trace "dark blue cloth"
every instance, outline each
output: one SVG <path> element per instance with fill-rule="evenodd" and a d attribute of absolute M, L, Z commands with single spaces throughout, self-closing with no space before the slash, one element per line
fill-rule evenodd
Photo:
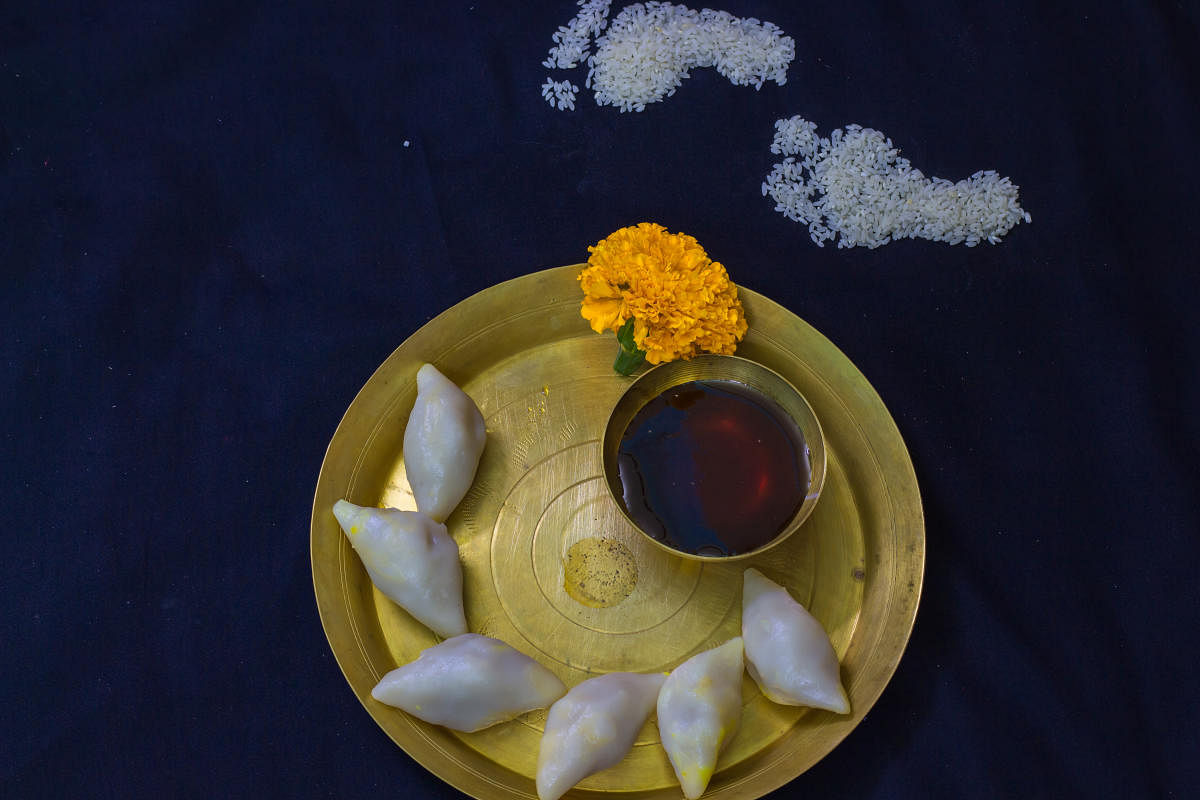
<path fill-rule="evenodd" d="M 735 2 L 723 9 L 776 23 L 797 42 L 787 85 L 752 90 L 700 69 L 668 100 L 631 115 L 596 106 L 585 89 L 576 112 L 557 112 L 540 97 L 551 33 L 576 12 L 572 2 L 234 2 L 5 3 L 0 10 L 0 270 L 2 293 L 4 555 L 0 559 L 0 795 L 7 797 L 317 797 L 460 796 L 397 749 L 354 698 L 326 643 L 314 604 L 307 536 L 312 493 L 325 448 L 341 414 L 375 367 L 423 322 L 464 297 L 507 278 L 586 259 L 586 247 L 620 226 L 648 220 L 693 234 L 739 283 L 775 299 L 821 330 L 858 365 L 890 408 L 917 467 L 927 526 L 926 578 L 916 629 L 893 681 L 863 723 L 836 750 L 774 797 L 1185 797 L 1200 794 L 1197 679 L 1200 544 L 1200 339 L 1196 324 L 1200 39 L 1194 3 L 835 3 Z M 984 168 L 1012 177 L 1032 218 L 994 247 L 900 241 L 875 250 L 818 248 L 761 193 L 775 120 L 800 114 L 828 131 L 854 122 L 884 131 L 918 169 L 956 181 Z M 584 85 L 582 70 L 554 74 Z"/>

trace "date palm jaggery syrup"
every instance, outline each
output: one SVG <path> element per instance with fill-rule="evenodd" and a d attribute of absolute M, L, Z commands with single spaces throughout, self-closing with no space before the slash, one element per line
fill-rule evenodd
<path fill-rule="evenodd" d="M 677 550 L 702 555 L 732 555 L 755 550 L 775 537 L 804 502 L 811 479 L 808 449 L 799 427 L 775 403 L 733 380 L 691 381 L 672 388 L 654 398 L 636 414 L 624 434 L 618 450 L 618 469 L 626 511 L 646 533 Z"/>

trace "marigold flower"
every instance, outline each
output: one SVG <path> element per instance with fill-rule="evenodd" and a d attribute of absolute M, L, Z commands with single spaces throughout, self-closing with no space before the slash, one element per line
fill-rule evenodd
<path fill-rule="evenodd" d="M 619 331 L 632 318 L 632 340 L 651 364 L 692 357 L 702 352 L 732 354 L 748 328 L 735 285 L 730 280 L 723 265 L 710 259 L 694 237 L 682 233 L 670 234 L 663 226 L 649 222 L 617 230 L 589 250 L 588 264 L 578 277 L 584 294 L 580 312 L 596 332 Z"/>

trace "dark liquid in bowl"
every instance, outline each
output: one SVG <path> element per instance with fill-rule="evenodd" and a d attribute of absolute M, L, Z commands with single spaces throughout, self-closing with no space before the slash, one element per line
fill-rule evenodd
<path fill-rule="evenodd" d="M 617 454 L 625 510 L 645 532 L 676 550 L 701 555 L 733 555 L 751 551 L 775 539 L 805 500 L 810 481 L 808 450 L 801 430 L 775 403 L 734 380 L 691 381 L 672 388 L 651 400 L 633 419 L 624 434 Z"/>

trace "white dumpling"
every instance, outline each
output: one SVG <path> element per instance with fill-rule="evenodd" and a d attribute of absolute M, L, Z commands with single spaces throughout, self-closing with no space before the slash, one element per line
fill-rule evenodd
<path fill-rule="evenodd" d="M 419 510 L 440 522 L 446 520 L 468 491 L 473 481 L 486 440 L 486 431 L 483 417 L 472 399 L 430 364 L 424 364 L 416 375 L 418 394 L 404 433 L 403 452 L 407 476 Z"/>
<path fill-rule="evenodd" d="M 467 633 L 449 639 L 423 651 L 417 659 L 386 674 L 372 691 L 372 698 L 401 709 L 427 722 L 466 732 L 476 731 L 514 718 L 527 711 L 548 706 L 564 694 L 567 688 L 558 677 L 534 660 L 501 641 L 474 633 Z"/>
<path fill-rule="evenodd" d="M 841 684 L 838 659 L 826 632 L 817 620 L 781 586 L 768 579 L 755 569 L 747 569 L 744 574 L 742 626 L 748 672 L 768 699 L 780 704 L 820 708 L 843 714 L 850 712 L 849 700 Z"/>
<path fill-rule="evenodd" d="M 664 674 L 608 673 L 585 681 L 575 686 L 550 708 L 539 751 L 536 779 L 539 800 L 556 800 L 585 777 L 618 764 L 631 749 L 639 731 L 655 707 L 657 697 L 665 679 Z"/>
<path fill-rule="evenodd" d="M 742 705 L 743 642 L 737 637 L 717 647 L 697 654 L 673 670 L 665 681 L 657 701 L 658 725 L 662 743 L 686 797 L 693 800 L 703 794 L 713 774 L 718 755 L 733 737 L 740 725 Z"/>
<path fill-rule="evenodd" d="M 457 545 L 443 525 L 418 512 L 361 507 L 340 499 L 333 507 L 333 513 L 361 560 L 374 585 L 386 596 L 440 636 L 449 637 L 464 633 L 468 630 L 464 612 L 462 571 Z"/>

